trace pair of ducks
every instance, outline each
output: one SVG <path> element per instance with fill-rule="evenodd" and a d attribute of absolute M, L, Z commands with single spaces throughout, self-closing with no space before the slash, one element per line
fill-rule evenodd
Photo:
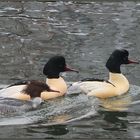
<path fill-rule="evenodd" d="M 37 81 L 27 81 L 21 82 L 11 85 L 8 87 L 0 91 L 0 97 L 13 98 L 23 100 L 29 100 L 36 97 L 41 97 L 41 99 L 46 100 L 62 96 L 67 92 L 67 86 L 64 80 L 60 75 L 61 72 L 65 72 L 69 71 L 78 72 L 78 71 L 67 67 L 66 65 L 65 58 L 62 56 L 54 56 L 48 61 L 44 67 L 43 72 L 43 74 L 47 76 L 46 83 L 45 83 Z M 115 50 L 111 55 L 107 61 L 106 66 L 109 71 L 109 80 L 107 81 L 98 79 L 94 79 L 92 78 L 83 80 L 79 82 L 74 83 L 72 86 L 77 86 L 88 95 L 91 96 L 95 96 L 99 98 L 107 98 L 119 95 L 126 93 L 129 89 L 129 83 L 125 76 L 121 73 L 120 66 L 123 64 L 132 64 L 130 63 L 138 64 L 138 62 L 134 61 L 128 59 L 129 53 L 127 50 L 122 49 L 120 50 Z"/>

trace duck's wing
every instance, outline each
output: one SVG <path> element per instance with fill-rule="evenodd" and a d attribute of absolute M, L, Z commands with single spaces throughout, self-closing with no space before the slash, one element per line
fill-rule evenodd
<path fill-rule="evenodd" d="M 8 86 L 1 89 L 0 92 L 0 97 L 9 97 L 13 95 L 14 94 L 20 93 L 25 87 L 26 85 L 29 81 L 20 81 L 13 84 L 9 85 Z"/>
<path fill-rule="evenodd" d="M 27 85 L 22 84 L 24 85 L 17 85 L 8 87 L 0 90 L 0 97 L 10 97 L 15 94 L 21 93 L 22 91 L 26 86 Z"/>
<path fill-rule="evenodd" d="M 96 87 L 93 87 L 93 82 L 101 82 L 101 84 L 104 80 L 103 79 L 91 78 L 85 78 L 80 81 L 71 83 L 68 88 L 68 92 L 66 93 L 71 94 L 78 94 L 82 92 L 88 93 L 89 92 Z"/>
<path fill-rule="evenodd" d="M 88 94 L 90 92 L 94 90 L 100 89 L 101 88 L 105 86 L 106 84 L 106 82 L 98 81 L 85 81 L 80 83 L 79 82 L 79 86 L 82 91 Z"/>
<path fill-rule="evenodd" d="M 25 85 L 29 83 L 31 81 L 26 80 L 22 80 L 20 81 L 19 81 L 15 83 L 11 84 L 6 87 L 7 88 L 14 86 Z"/>
<path fill-rule="evenodd" d="M 85 78 L 81 80 L 81 82 L 90 81 L 97 81 L 101 82 L 106 81 L 104 79 L 92 78 Z"/>
<path fill-rule="evenodd" d="M 29 81 L 20 81 L 18 82 L 17 82 L 7 86 L 8 87 L 4 87 L 4 88 L 0 90 L 0 97 L 9 97 L 13 95 L 14 94 L 19 93 L 24 89 L 26 85 Z"/>
<path fill-rule="evenodd" d="M 81 89 L 82 91 L 83 92 L 87 94 L 89 96 L 95 96 L 99 98 L 106 98 L 114 96 L 118 95 L 117 94 L 115 86 L 111 83 L 107 81 L 83 81 L 85 82 L 80 82 L 74 83 L 74 87 L 75 86 Z"/>

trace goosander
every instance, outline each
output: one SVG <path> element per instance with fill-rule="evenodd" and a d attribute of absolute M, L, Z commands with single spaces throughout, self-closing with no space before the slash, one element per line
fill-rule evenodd
<path fill-rule="evenodd" d="M 33 84 L 27 84 L 31 81 L 19 82 L 11 85 L 6 88 L 2 89 L 0 92 L 0 97 L 4 97 L 13 98 L 24 100 L 29 100 L 32 98 L 28 95 L 23 93 L 26 93 L 27 89 L 32 93 L 36 94 L 36 90 L 42 93 L 40 95 L 43 100 L 46 100 L 54 98 L 61 96 L 63 96 L 67 91 L 67 85 L 63 78 L 60 75 L 61 72 L 71 71 L 78 72 L 78 71 L 67 67 L 66 65 L 65 58 L 62 56 L 55 56 L 51 58 L 50 58 L 48 62 L 45 65 L 43 70 L 43 74 L 46 75 L 46 83 L 38 82 L 31 82 Z M 50 87 L 51 91 L 43 90 L 46 84 Z M 30 87 L 31 85 L 31 89 Z"/>
<path fill-rule="evenodd" d="M 105 81 L 105 80 L 96 79 L 92 78 L 82 80 L 79 82 L 73 83 L 73 86 L 78 87 L 89 96 L 96 96 L 97 98 L 101 98 L 103 99 L 115 96 L 121 95 L 125 93 L 129 90 L 129 82 L 127 79 L 121 72 L 120 66 L 123 64 L 130 64 L 132 63 L 137 64 L 140 62 L 133 61 L 128 59 L 129 53 L 127 50 L 123 49 L 116 49 L 111 55 L 107 61 L 106 66 L 109 71 L 109 80 Z"/>
<path fill-rule="evenodd" d="M 23 90 L 23 93 L 28 96 L 31 100 L 27 101 L 27 100 L 25 101 L 17 99 L 11 98 L 5 98 L 1 97 L 0 100 L 0 115 L 11 114 L 11 113 L 20 112 L 28 111 L 36 108 L 41 105 L 44 101 L 43 100 L 40 96 L 41 96 L 41 92 L 46 91 L 51 92 L 49 91 L 53 92 L 57 92 L 59 91 L 55 91 L 51 89 L 50 88 L 46 83 L 44 83 L 37 81 L 28 81 L 26 82 L 26 86 Z"/>

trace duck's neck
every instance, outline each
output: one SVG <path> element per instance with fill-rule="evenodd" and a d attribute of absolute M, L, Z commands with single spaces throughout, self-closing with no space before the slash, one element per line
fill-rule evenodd
<path fill-rule="evenodd" d="M 127 92 L 129 88 L 129 83 L 126 77 L 121 73 L 111 73 L 110 71 L 109 76 L 109 82 L 111 82 L 114 86 L 120 90 L 120 92 Z"/>
<path fill-rule="evenodd" d="M 46 82 L 50 87 L 50 88 L 56 90 L 61 92 L 59 93 L 65 94 L 67 91 L 67 85 L 63 78 L 61 77 L 57 78 L 48 78 L 47 77 Z"/>

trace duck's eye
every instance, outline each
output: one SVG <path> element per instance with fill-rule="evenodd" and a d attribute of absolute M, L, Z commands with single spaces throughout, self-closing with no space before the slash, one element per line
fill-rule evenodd
<path fill-rule="evenodd" d="M 59 65 L 59 68 L 63 68 L 65 66 L 63 65 Z"/>
<path fill-rule="evenodd" d="M 127 55 L 126 57 L 123 58 L 124 61 L 127 61 L 128 59 Z"/>

